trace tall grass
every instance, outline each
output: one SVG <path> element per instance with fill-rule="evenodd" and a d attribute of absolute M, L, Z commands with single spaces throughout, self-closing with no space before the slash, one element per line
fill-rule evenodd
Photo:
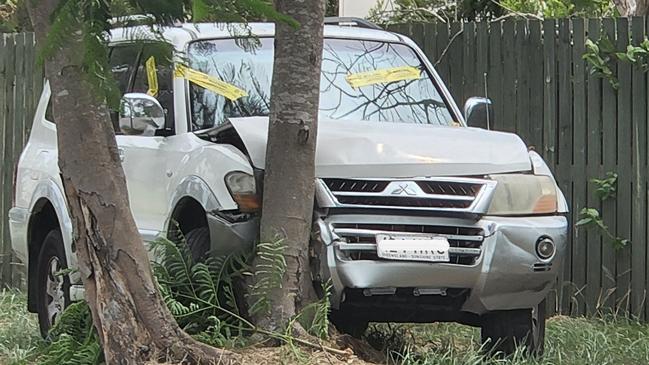
<path fill-rule="evenodd" d="M 584 318 L 571 318 L 559 316 L 550 319 L 547 324 L 545 357 L 538 359 L 526 359 L 521 352 L 509 359 L 501 360 L 485 360 L 480 354 L 480 335 L 478 329 L 460 325 L 442 323 L 426 325 L 374 325 L 370 329 L 367 336 L 374 346 L 383 346 L 383 351 L 388 354 L 392 364 L 417 365 L 480 365 L 484 364 L 513 365 L 588 364 L 635 365 L 649 364 L 649 325 L 620 316 L 612 316 L 588 319 Z M 24 294 L 13 290 L 0 291 L 0 365 L 19 364 L 38 364 L 37 358 L 44 346 L 44 341 L 40 339 L 37 323 L 36 315 L 26 312 L 26 298 Z M 297 360 L 285 363 L 301 363 Z"/>
<path fill-rule="evenodd" d="M 26 296 L 22 293 L 16 290 L 2 290 L 0 293 L 0 364 L 24 364 L 29 362 L 33 355 L 39 349 L 44 346 L 44 342 L 41 338 L 38 328 L 38 323 L 36 315 L 26 312 Z"/>
<path fill-rule="evenodd" d="M 389 343 L 383 348 L 393 364 L 432 365 L 440 364 L 451 365 L 496 364 L 509 365 L 523 365 L 590 364 L 640 365 L 649 364 L 649 326 L 623 317 L 608 317 L 592 319 L 558 316 L 548 320 L 546 331 L 545 354 L 542 358 L 527 358 L 521 351 L 508 359 L 492 359 L 488 361 L 480 354 L 480 329 L 454 324 L 440 323 L 428 325 L 402 325 L 388 330 L 385 325 L 377 325 L 368 332 L 368 337 L 386 337 L 384 331 L 397 331 L 401 333 L 400 340 L 396 344 L 396 349 L 390 348 Z"/>

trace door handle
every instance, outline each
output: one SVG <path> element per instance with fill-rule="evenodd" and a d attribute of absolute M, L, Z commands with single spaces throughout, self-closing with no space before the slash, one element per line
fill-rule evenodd
<path fill-rule="evenodd" d="M 125 157 L 125 150 L 123 148 L 119 147 L 118 149 L 118 153 L 120 161 L 121 162 L 123 162 Z"/>

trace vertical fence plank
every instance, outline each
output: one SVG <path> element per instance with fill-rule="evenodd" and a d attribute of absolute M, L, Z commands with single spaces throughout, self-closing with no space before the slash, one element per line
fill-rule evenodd
<path fill-rule="evenodd" d="M 603 172 L 617 170 L 617 142 L 616 113 L 617 105 L 616 92 L 608 82 L 604 82 L 602 88 L 602 106 L 603 140 Z M 600 302 L 604 308 L 614 308 L 616 281 L 615 271 L 616 266 L 615 253 L 610 241 L 611 240 L 605 239 L 602 246 L 602 297 Z M 605 223 L 613 233 L 616 231 L 616 218 L 615 220 L 616 210 L 615 200 L 610 199 L 602 203 L 602 208 L 601 212 Z M 603 32 L 610 40 L 615 41 L 615 19 L 607 18 L 603 20 Z M 615 65 L 612 65 L 612 71 L 617 72 Z"/>
<path fill-rule="evenodd" d="M 588 78 L 587 115 L 587 128 L 588 132 L 587 147 L 587 169 L 586 180 L 580 183 L 587 186 L 587 206 L 601 211 L 601 201 L 595 196 L 595 187 L 587 182 L 601 174 L 602 154 L 602 102 L 601 98 L 602 88 L 602 79 L 590 73 Z M 582 229 L 587 238 L 587 268 L 586 277 L 587 285 L 585 289 L 586 305 L 587 314 L 595 314 L 598 309 L 598 301 L 600 297 L 602 285 L 601 279 L 602 263 L 602 235 L 593 230 Z M 590 19 L 588 23 L 588 38 L 594 41 L 599 40 L 601 24 L 600 19 Z"/>
<path fill-rule="evenodd" d="M 0 33 L 0 163 L 3 168 L 0 172 L 0 183 L 4 182 L 2 172 L 5 166 L 4 151 L 5 129 L 9 124 L 6 117 L 8 101 L 7 88 L 7 78 L 6 61 L 8 54 L 12 51 L 7 44 L 6 40 L 8 36 Z M 7 188 L 4 184 L 0 184 L 0 289 L 3 285 L 3 274 L 6 263 L 4 254 L 6 245 L 4 232 L 8 229 L 8 223 L 5 218 L 4 206 L 5 192 Z"/>
<path fill-rule="evenodd" d="M 35 60 L 36 54 L 33 33 L 25 33 L 25 57 L 24 61 L 25 73 L 24 71 L 25 79 L 25 123 L 23 127 L 21 151 L 27 140 L 28 132 L 30 130 L 36 107 L 36 99 L 34 96 L 35 78 L 37 77 L 35 73 Z"/>
<path fill-rule="evenodd" d="M 557 109 L 556 86 L 556 21 L 552 19 L 543 20 L 543 68 L 544 72 L 543 111 L 544 122 L 543 133 L 543 145 L 542 154 L 548 164 L 556 175 L 556 159 L 555 155 L 556 145 L 556 113 Z M 549 295 L 547 308 L 550 313 L 555 313 L 560 311 L 559 305 L 559 294 L 562 283 L 559 281 L 554 293 L 554 295 Z"/>
<path fill-rule="evenodd" d="M 530 66 L 527 62 L 527 46 L 529 41 L 528 34 L 527 20 L 520 20 L 515 22 L 515 51 L 513 54 L 516 59 L 516 66 L 515 73 L 516 77 L 515 84 L 515 100 L 516 104 L 515 117 L 515 132 L 530 146 L 530 123 L 528 119 L 529 103 L 529 86 L 528 79 L 530 75 Z"/>
<path fill-rule="evenodd" d="M 436 23 L 436 49 L 435 56 L 433 60 L 434 63 L 437 64 L 437 70 L 440 75 L 442 79 L 448 86 L 448 82 L 450 75 L 449 59 L 447 54 L 444 54 L 449 42 L 449 32 L 448 25 L 444 23 Z"/>
<path fill-rule="evenodd" d="M 631 73 L 631 65 L 626 62 L 619 62 L 617 71 L 620 84 L 617 94 L 617 135 L 618 141 L 617 145 L 618 161 L 618 189 L 616 199 L 617 206 L 616 213 L 617 236 L 627 239 L 631 236 L 631 212 L 633 204 L 631 197 L 632 186 L 631 179 L 631 162 L 633 154 L 631 148 L 632 144 L 631 97 L 632 86 Z M 616 272 L 617 283 L 616 296 L 617 305 L 625 311 L 629 311 L 631 274 L 630 261 L 631 248 L 627 247 L 616 252 L 617 259 Z M 626 50 L 629 39 L 629 25 L 628 18 L 617 18 L 617 49 Z"/>
<path fill-rule="evenodd" d="M 497 120 L 496 125 L 499 130 L 511 132 L 515 132 L 516 128 L 516 106 L 515 91 L 516 87 L 515 82 L 516 64 L 515 53 L 515 21 L 512 19 L 508 19 L 503 22 L 502 39 L 502 47 L 501 51 L 503 62 L 503 71 L 502 75 L 503 83 L 501 88 L 503 95 L 502 99 L 505 104 L 503 114 L 502 120 Z"/>
<path fill-rule="evenodd" d="M 584 19 L 576 18 L 573 22 L 573 45 L 572 54 L 573 76 L 573 139 L 572 143 L 573 165 L 572 171 L 573 191 L 572 222 L 576 222 L 579 218 L 579 213 L 586 205 L 587 184 L 576 183 L 575 178 L 586 176 L 587 157 L 586 152 L 587 141 L 586 108 L 586 88 L 585 81 L 586 73 L 582 57 L 585 52 L 585 32 Z M 571 275 L 575 290 L 572 312 L 580 316 L 585 313 L 584 291 L 587 284 L 586 279 L 587 244 L 585 232 L 575 227 L 573 231 L 572 271 Z"/>
<path fill-rule="evenodd" d="M 478 33 L 478 37 L 483 37 L 488 44 L 489 48 L 489 55 L 487 71 L 487 86 L 486 95 L 493 102 L 494 112 L 494 120 L 490 121 L 494 129 L 500 129 L 505 115 L 504 111 L 507 106 L 503 98 L 502 78 L 503 72 L 503 61 L 501 52 L 502 46 L 502 22 L 489 23 L 489 29 L 485 27 L 483 31 L 488 33 L 488 39 L 486 34 L 482 34 Z M 476 95 L 485 95 L 484 79 L 484 75 L 476 72 Z"/>
<path fill-rule="evenodd" d="M 5 45 L 9 47 L 5 61 L 5 89 L 6 101 L 5 106 L 6 110 L 4 127 L 3 160 L 2 164 L 3 168 L 1 173 L 3 194 L 1 210 L 3 218 L 2 254 L 2 269 L 0 281 L 0 286 L 11 284 L 11 248 L 9 230 L 6 222 L 7 213 L 11 204 L 11 191 L 14 159 L 13 154 L 13 126 L 15 114 L 14 101 L 14 92 L 15 62 L 16 58 L 15 49 L 15 35 L 5 35 Z"/>
<path fill-rule="evenodd" d="M 462 105 L 470 96 L 483 95 L 475 89 L 476 79 L 476 55 L 475 22 L 464 23 L 464 29 L 463 56 L 462 54 L 463 62 L 463 77 L 464 75 L 463 88 L 464 92 L 461 100 L 457 100 Z"/>
<path fill-rule="evenodd" d="M 476 49 L 475 68 L 474 87 L 477 91 L 477 95 L 485 96 L 485 89 L 490 88 L 490 84 L 485 86 L 485 73 L 487 73 L 489 58 L 489 31 L 487 22 L 478 22 L 476 25 Z"/>
<path fill-rule="evenodd" d="M 543 20 L 543 28 L 544 78 L 545 82 L 544 95 L 544 124 L 543 149 L 542 153 L 547 163 L 553 168 L 556 166 L 556 120 L 557 116 L 556 79 L 556 21 L 552 19 Z"/>
<path fill-rule="evenodd" d="M 528 53 L 527 62 L 529 66 L 530 81 L 528 87 L 530 88 L 529 113 L 528 120 L 530 124 L 530 145 L 534 147 L 538 152 L 542 153 L 543 145 L 543 127 L 544 123 L 543 108 L 544 72 L 543 71 L 543 47 L 541 29 L 541 22 L 537 20 L 530 20 L 529 27 L 530 32 L 529 37 Z"/>
<path fill-rule="evenodd" d="M 640 318 L 644 318 L 644 306 L 646 301 L 645 280 L 646 252 L 647 238 L 646 240 L 645 214 L 647 209 L 645 196 L 647 171 L 645 166 L 647 145 L 646 132 L 646 115 L 647 111 L 646 98 L 646 79 L 640 69 L 635 66 L 632 70 L 632 123 L 632 149 L 633 147 L 631 176 L 632 182 L 631 242 L 631 312 Z M 643 41 L 645 32 L 644 25 L 644 18 L 634 16 L 631 20 L 631 36 L 633 44 L 637 46 Z"/>
<path fill-rule="evenodd" d="M 572 60 L 570 19 L 560 19 L 559 24 L 558 65 L 558 84 L 559 88 L 558 95 L 558 152 L 557 177 L 559 185 L 571 206 L 575 206 L 572 178 L 572 165 L 573 123 L 572 117 L 573 109 L 573 93 L 571 80 L 572 74 Z M 560 288 L 562 313 L 570 313 L 570 304 L 576 291 L 572 282 L 573 248 L 573 229 L 568 230 L 568 247 L 564 261 L 563 272 L 563 284 Z"/>
<path fill-rule="evenodd" d="M 435 61 L 434 53 L 435 51 L 436 38 L 435 25 L 434 23 L 426 23 L 423 27 L 424 37 L 424 41 L 422 49 L 430 61 L 433 62 Z"/>
<path fill-rule="evenodd" d="M 464 77 L 463 72 L 462 46 L 465 35 L 460 22 L 454 22 L 450 24 L 450 28 L 448 49 L 446 57 L 449 64 L 449 86 L 454 99 L 461 105 L 463 101 L 463 81 Z"/>

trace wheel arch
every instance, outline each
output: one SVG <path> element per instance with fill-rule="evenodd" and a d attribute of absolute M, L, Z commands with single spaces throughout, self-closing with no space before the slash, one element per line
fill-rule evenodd
<path fill-rule="evenodd" d="M 207 220 L 206 213 L 221 210 L 221 205 L 213 192 L 205 181 L 197 176 L 188 176 L 179 184 L 172 198 L 171 205 L 171 213 L 166 225 L 168 237 L 172 239 L 177 237 L 173 235 L 179 230 L 182 234 L 186 234 L 193 229 L 202 226 L 207 226 Z"/>

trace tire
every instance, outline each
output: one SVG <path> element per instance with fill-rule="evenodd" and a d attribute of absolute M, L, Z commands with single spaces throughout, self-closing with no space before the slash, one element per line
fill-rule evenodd
<path fill-rule="evenodd" d="M 497 355 L 499 354 L 507 356 L 513 354 L 516 350 L 517 346 L 524 346 L 526 354 L 532 356 L 542 356 L 544 351 L 545 326 L 546 314 L 545 308 L 546 302 L 544 300 L 533 309 L 521 310 L 499 311 L 486 314 L 483 319 L 481 327 L 481 337 L 484 351 L 491 355 Z"/>
<path fill-rule="evenodd" d="M 68 268 L 66 258 L 64 245 L 62 236 L 59 230 L 52 230 L 46 236 L 44 240 L 39 254 L 37 263 L 38 267 L 37 272 L 37 309 L 40 331 L 43 338 L 47 338 L 49 331 L 56 322 L 65 308 L 70 304 L 70 281 L 68 275 L 57 275 L 57 273 Z"/>
<path fill-rule="evenodd" d="M 369 323 L 368 321 L 355 318 L 352 316 L 343 314 L 338 311 L 332 311 L 330 315 L 330 319 L 331 323 L 335 326 L 337 330 L 343 334 L 347 334 L 355 338 L 360 339 L 365 333 L 368 327 Z"/>
<path fill-rule="evenodd" d="M 210 238 L 210 233 L 208 227 L 200 227 L 194 229 L 187 233 L 185 237 L 185 242 L 191 254 L 192 259 L 194 263 L 202 262 L 206 259 L 209 251 L 211 243 Z"/>
<path fill-rule="evenodd" d="M 185 235 L 185 241 L 191 254 L 192 260 L 195 263 L 204 262 L 208 257 L 211 246 L 210 232 L 208 227 L 200 227 L 192 230 Z M 248 312 L 247 304 L 245 296 L 248 290 L 245 281 L 236 277 L 232 282 L 233 289 L 238 310 L 240 315 L 246 319 L 250 319 Z"/>

